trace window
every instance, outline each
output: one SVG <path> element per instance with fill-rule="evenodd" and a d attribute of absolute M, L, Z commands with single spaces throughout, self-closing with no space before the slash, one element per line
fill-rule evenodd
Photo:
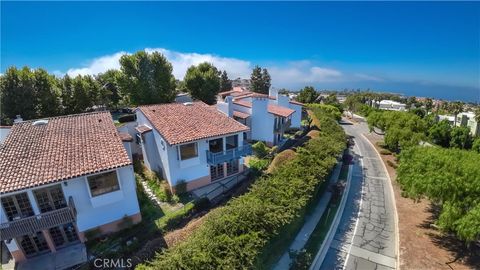
<path fill-rule="evenodd" d="M 27 193 L 20 193 L 15 195 L 4 197 L 2 197 L 1 201 L 6 214 L 9 221 L 16 220 L 16 219 L 28 217 L 34 215 L 34 213 L 29 200 Z"/>
<path fill-rule="evenodd" d="M 236 148 L 238 145 L 238 135 L 234 135 L 226 137 L 226 146 L 227 150 L 230 149 Z"/>
<path fill-rule="evenodd" d="M 59 209 L 67 206 L 62 190 L 60 185 L 55 185 L 55 186 L 39 189 L 34 191 L 35 196 L 39 207 L 41 212 L 44 213 L 55 209 Z"/>
<path fill-rule="evenodd" d="M 198 156 L 197 148 L 197 144 L 195 143 L 190 143 L 188 144 L 182 145 L 179 147 L 180 151 L 180 159 L 183 160 L 190 159 Z"/>
<path fill-rule="evenodd" d="M 117 177 L 116 171 L 111 171 L 113 172 L 109 172 L 92 176 L 87 177 L 92 197 L 93 197 L 107 193 L 109 193 L 120 189 Z"/>
<path fill-rule="evenodd" d="M 210 170 L 211 178 L 212 181 L 220 179 L 224 177 L 224 166 L 222 162 L 221 164 L 215 165 L 210 166 Z"/>
<path fill-rule="evenodd" d="M 228 162 L 227 163 L 227 175 L 230 175 L 238 172 L 239 170 L 239 165 L 238 160 L 234 159 L 236 160 L 232 160 Z"/>
<path fill-rule="evenodd" d="M 139 146 L 141 143 L 142 139 L 141 138 L 141 134 L 139 133 L 137 133 L 135 137 L 136 137 L 136 142 Z"/>

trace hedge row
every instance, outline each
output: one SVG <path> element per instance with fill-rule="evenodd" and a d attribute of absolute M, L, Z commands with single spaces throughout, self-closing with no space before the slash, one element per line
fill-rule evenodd
<path fill-rule="evenodd" d="M 325 181 L 328 174 L 336 163 L 336 159 L 345 147 L 345 135 L 334 119 L 320 115 L 320 110 L 314 110 L 313 114 L 320 126 L 320 136 L 311 140 L 302 148 L 297 149 L 296 157 L 277 168 L 271 175 L 263 176 L 253 184 L 250 191 L 244 195 L 233 199 L 225 206 L 214 210 L 207 216 L 203 225 L 189 238 L 184 242 L 160 254 L 150 264 L 140 266 L 141 269 L 248 269 L 257 267 L 263 263 L 258 259 L 268 246 L 269 242 L 283 229 L 299 217 L 314 194 L 318 186 Z"/>

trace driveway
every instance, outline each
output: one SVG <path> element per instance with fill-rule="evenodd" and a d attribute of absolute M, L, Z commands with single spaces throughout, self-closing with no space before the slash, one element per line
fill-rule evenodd
<path fill-rule="evenodd" d="M 393 195 L 390 182 L 381 160 L 372 145 L 361 135 L 369 132 L 366 123 L 349 124 L 343 121 L 342 126 L 347 134 L 354 137 L 355 146 L 353 147 L 354 163 L 351 186 L 345 209 L 331 245 L 320 269 L 396 269 L 397 243 L 398 239 L 395 221 L 396 216 Z"/>

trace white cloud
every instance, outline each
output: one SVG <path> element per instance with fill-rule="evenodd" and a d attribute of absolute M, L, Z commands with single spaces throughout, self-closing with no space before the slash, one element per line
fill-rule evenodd
<path fill-rule="evenodd" d="M 92 75 L 104 72 L 110 69 L 119 69 L 120 67 L 119 61 L 120 57 L 127 53 L 122 51 L 111 55 L 108 55 L 97 58 L 90 62 L 86 67 L 78 68 L 73 68 L 69 69 L 66 73 L 71 76 L 84 75 Z"/>
<path fill-rule="evenodd" d="M 283 64 L 268 65 L 266 66 L 272 78 L 272 85 L 276 87 L 299 87 L 308 84 L 314 85 L 329 82 L 336 82 L 340 81 L 344 78 L 344 74 L 340 71 L 332 68 L 321 67 L 307 60 L 302 60 L 298 61 L 294 61 Z M 181 52 L 160 48 L 146 48 L 145 51 L 150 53 L 156 51 L 162 53 L 172 64 L 174 77 L 182 80 L 189 66 L 205 62 L 209 62 L 221 70 L 226 70 L 232 79 L 239 77 L 244 78 L 249 78 L 253 67 L 253 63 L 241 59 L 224 57 L 212 54 L 190 53 Z M 66 73 L 71 76 L 82 75 L 92 75 L 104 72 L 110 69 L 120 69 L 119 60 L 122 55 L 130 53 L 123 51 L 93 59 L 86 65 L 82 67 L 69 69 Z M 60 75 L 63 73 L 56 70 L 54 74 Z"/>

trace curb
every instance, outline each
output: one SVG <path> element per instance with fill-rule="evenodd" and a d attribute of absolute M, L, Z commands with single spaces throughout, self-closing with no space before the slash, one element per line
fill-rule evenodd
<path fill-rule="evenodd" d="M 379 152 L 378 151 L 369 139 L 363 134 L 361 134 L 364 138 L 373 148 L 377 154 L 381 162 L 386 173 L 387 177 L 389 180 L 389 185 L 391 193 L 393 200 L 393 206 L 395 211 L 394 218 L 395 222 L 396 246 L 396 254 L 397 252 L 396 259 L 396 269 L 400 269 L 400 257 L 399 240 L 398 213 L 396 205 L 395 192 L 394 194 L 393 184 L 389 174 L 386 166 Z"/>
<path fill-rule="evenodd" d="M 352 176 L 353 166 L 354 165 L 350 164 L 348 173 L 347 178 L 347 182 L 346 187 L 341 199 L 340 206 L 335 215 L 333 222 L 328 231 L 327 235 L 315 257 L 309 269 L 310 270 L 319 269 L 323 262 L 329 249 L 334 236 L 337 230 L 341 218 L 343 214 L 350 188 L 350 184 Z"/>

